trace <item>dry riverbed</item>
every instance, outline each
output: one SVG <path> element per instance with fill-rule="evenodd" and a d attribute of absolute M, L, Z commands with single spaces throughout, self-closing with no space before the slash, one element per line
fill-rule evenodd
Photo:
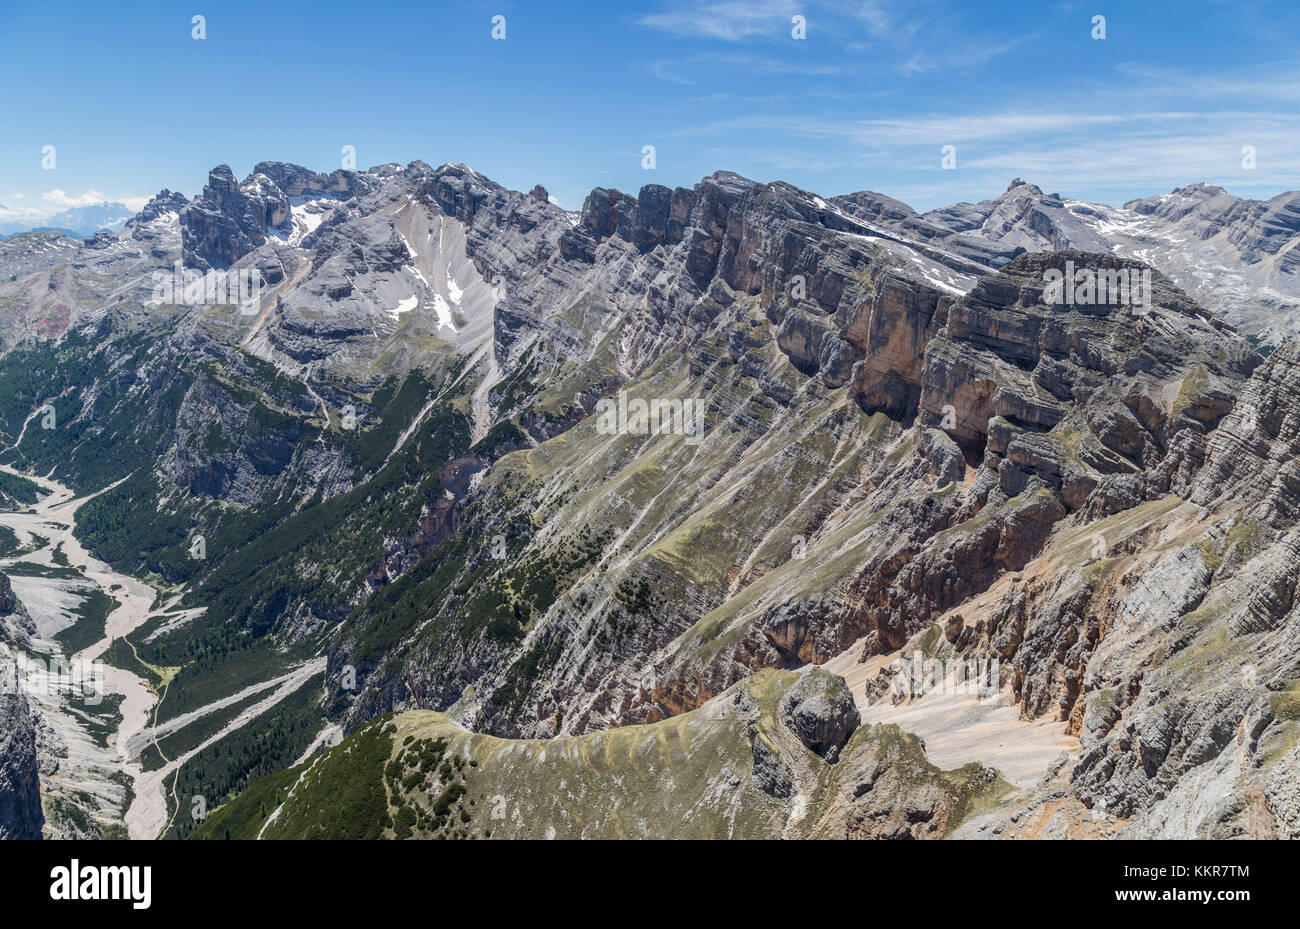
<path fill-rule="evenodd" d="M 42 719 L 43 767 L 40 784 L 48 812 L 74 806 L 109 832 L 124 826 L 131 839 L 156 839 L 168 825 L 165 779 L 198 751 L 228 735 L 277 705 L 324 668 L 324 658 L 305 663 L 257 688 L 267 695 L 198 746 L 157 771 L 144 771 L 140 753 L 161 738 L 232 703 L 230 699 L 219 700 L 163 727 L 153 725 L 158 696 L 138 674 L 101 662 L 113 641 L 131 633 L 162 612 L 157 589 L 133 577 L 120 573 L 87 552 L 74 535 L 77 510 L 94 495 L 78 498 L 65 485 L 0 466 L 0 470 L 34 481 L 43 491 L 38 503 L 19 512 L 0 513 L 0 524 L 13 530 L 22 551 L 0 560 L 0 570 L 10 575 L 14 592 L 36 624 L 37 634 L 32 644 L 43 656 L 68 658 L 75 669 L 100 660 L 103 674 L 103 703 L 92 707 L 51 685 L 39 662 L 27 675 L 25 686 Z M 115 601 L 100 639 L 68 656 L 54 638 L 77 622 L 75 611 L 86 595 L 97 589 Z M 101 732 L 115 702 L 117 715 L 110 733 Z M 46 823 L 52 838 L 62 835 L 57 823 Z"/>

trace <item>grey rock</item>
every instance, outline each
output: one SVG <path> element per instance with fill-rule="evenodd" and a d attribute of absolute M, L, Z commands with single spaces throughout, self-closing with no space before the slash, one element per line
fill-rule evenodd
<path fill-rule="evenodd" d="M 862 721 L 854 700 L 843 678 L 820 669 L 811 669 L 802 674 L 781 701 L 781 720 L 809 750 L 833 763 L 837 762 L 840 751 Z"/>

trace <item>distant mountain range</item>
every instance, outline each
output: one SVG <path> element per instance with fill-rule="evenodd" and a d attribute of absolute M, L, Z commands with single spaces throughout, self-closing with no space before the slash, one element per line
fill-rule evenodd
<path fill-rule="evenodd" d="M 121 202 L 105 202 L 70 208 L 39 220 L 22 211 L 14 211 L 0 203 L 0 238 L 30 231 L 57 231 L 74 238 L 82 238 L 104 231 L 116 232 L 122 229 L 135 212 Z M 12 217 L 8 214 L 18 214 Z"/>

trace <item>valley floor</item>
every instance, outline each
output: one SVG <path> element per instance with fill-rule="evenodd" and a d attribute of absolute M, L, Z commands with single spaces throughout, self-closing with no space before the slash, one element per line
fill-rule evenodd
<path fill-rule="evenodd" d="M 0 465 L 0 470 L 36 482 L 44 494 L 36 504 L 20 511 L 0 513 L 0 524 L 15 532 L 20 551 L 0 561 L 0 570 L 9 575 L 15 593 L 37 626 L 32 646 L 39 659 L 30 665 L 25 686 L 43 722 L 41 791 L 47 814 L 46 835 L 64 838 L 70 815 L 76 833 L 88 832 L 110 836 L 123 828 L 132 839 L 157 839 L 170 825 L 165 780 L 195 754 L 270 710 L 324 669 L 324 659 L 303 663 L 279 678 L 257 686 L 266 695 L 187 752 L 155 770 L 145 771 L 140 753 L 167 736 L 247 695 L 241 694 L 206 705 L 164 725 L 155 725 L 159 693 L 141 676 L 103 660 L 113 644 L 164 612 L 179 619 L 182 614 L 162 602 L 159 591 L 138 579 L 118 572 L 86 551 L 75 535 L 77 509 L 95 495 L 76 498 L 71 489 L 51 479 L 31 476 Z M 79 612 L 95 590 L 114 602 L 95 641 L 69 655 L 56 638 L 79 622 Z M 50 681 L 49 661 L 59 657 L 74 668 L 102 667 L 102 701 L 82 700 Z"/>

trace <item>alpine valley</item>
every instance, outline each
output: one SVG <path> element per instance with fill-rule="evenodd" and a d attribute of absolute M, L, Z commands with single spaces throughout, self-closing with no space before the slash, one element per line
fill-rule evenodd
<path fill-rule="evenodd" d="M 416 163 L 323 174 L 282 162 L 259 163 L 242 183 L 222 164 L 194 199 L 164 189 L 123 227 L 78 239 L 43 230 L 0 239 L 0 682 L 0 837 L 262 838 L 753 837 L 923 838 L 1300 837 L 1300 342 L 1300 192 L 1253 202 L 1201 184 L 1113 207 L 1072 200 L 1016 179 L 998 199 L 922 213 L 869 190 L 832 198 L 720 171 L 688 189 L 592 190 L 578 212 L 565 211 L 541 188 L 511 192 L 465 166 Z M 181 270 L 249 274 L 263 282 L 252 306 L 183 299 L 159 284 Z M 1100 292 L 1062 303 L 1043 294 L 1069 267 L 1108 279 L 1148 280 L 1149 301 Z M 624 410 L 701 410 L 700 432 L 647 428 Z M 99 687 L 64 686 L 64 669 L 100 666 Z"/>

